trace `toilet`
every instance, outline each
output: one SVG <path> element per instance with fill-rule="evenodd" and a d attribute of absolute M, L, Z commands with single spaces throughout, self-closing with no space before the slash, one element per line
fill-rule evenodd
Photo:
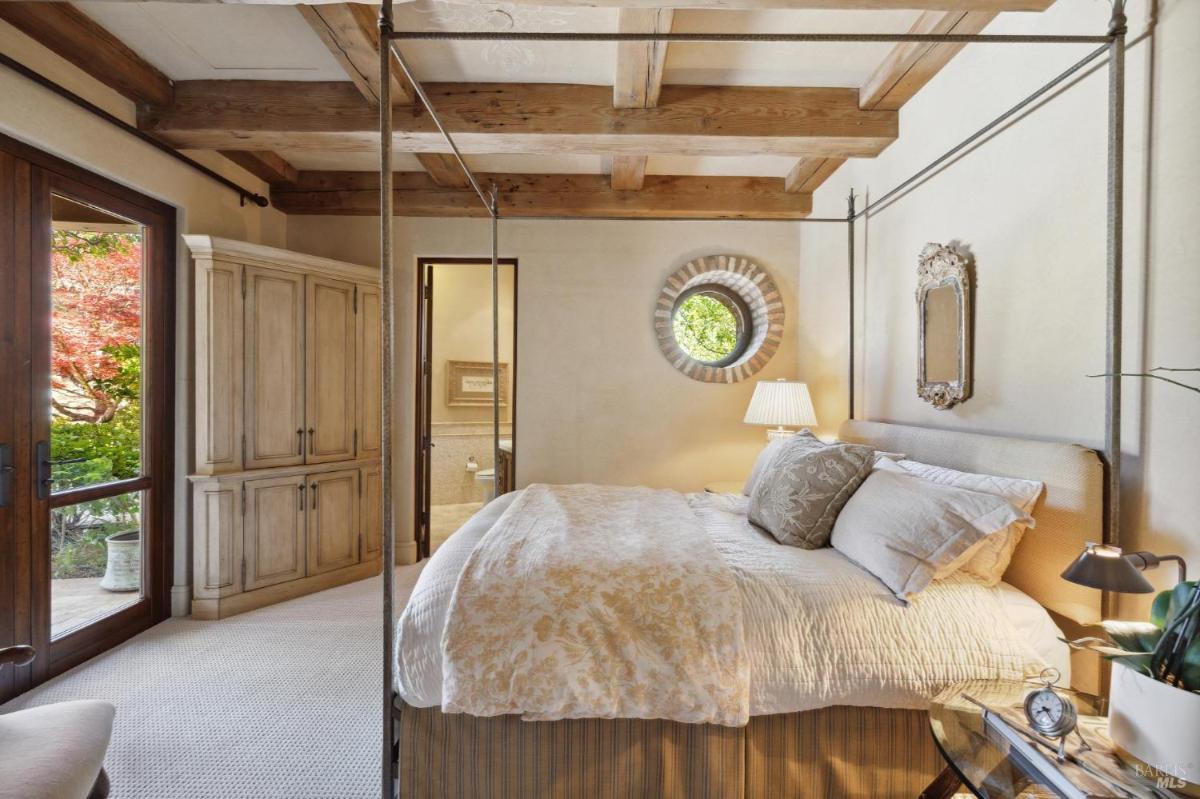
<path fill-rule="evenodd" d="M 477 471 L 474 478 L 476 482 L 482 484 L 483 490 L 483 502 L 485 505 L 495 498 L 495 472 L 494 467 Z"/>

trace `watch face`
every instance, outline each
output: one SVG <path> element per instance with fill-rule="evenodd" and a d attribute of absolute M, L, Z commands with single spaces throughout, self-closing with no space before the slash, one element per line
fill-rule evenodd
<path fill-rule="evenodd" d="M 1059 736 L 1067 734 L 1074 726 L 1075 716 L 1074 709 L 1065 698 L 1050 689 L 1042 689 L 1029 694 L 1025 702 L 1025 712 L 1032 727 L 1043 734 Z"/>

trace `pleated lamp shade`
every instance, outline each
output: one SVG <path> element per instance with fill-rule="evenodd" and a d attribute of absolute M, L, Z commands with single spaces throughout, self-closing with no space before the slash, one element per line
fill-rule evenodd
<path fill-rule="evenodd" d="M 743 421 L 748 424 L 772 425 L 776 426 L 811 427 L 818 423 L 806 383 L 797 381 L 777 380 L 758 382 Z"/>

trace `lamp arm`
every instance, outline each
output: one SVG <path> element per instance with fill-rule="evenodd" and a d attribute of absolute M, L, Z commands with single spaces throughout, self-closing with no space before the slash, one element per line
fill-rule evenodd
<path fill-rule="evenodd" d="M 1127 553 L 1123 556 L 1132 563 L 1137 569 L 1144 571 L 1158 567 L 1162 561 L 1174 561 L 1179 564 L 1180 582 L 1186 582 L 1187 578 L 1186 563 L 1182 557 L 1177 555 L 1156 555 L 1147 551 L 1139 551 L 1131 553 Z"/>

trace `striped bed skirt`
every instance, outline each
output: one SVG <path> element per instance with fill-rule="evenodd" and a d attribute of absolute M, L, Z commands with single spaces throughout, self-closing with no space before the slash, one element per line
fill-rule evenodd
<path fill-rule="evenodd" d="M 516 715 L 485 718 L 412 707 L 397 700 L 394 729 L 396 742 L 399 797 L 407 799 L 575 797 L 590 799 L 660 798 L 769 799 L 828 797 L 832 799 L 913 799 L 941 772 L 945 765 L 934 745 L 925 711 L 840 706 L 806 712 L 754 717 L 742 728 L 635 719 L 590 719 L 524 723 Z"/>

